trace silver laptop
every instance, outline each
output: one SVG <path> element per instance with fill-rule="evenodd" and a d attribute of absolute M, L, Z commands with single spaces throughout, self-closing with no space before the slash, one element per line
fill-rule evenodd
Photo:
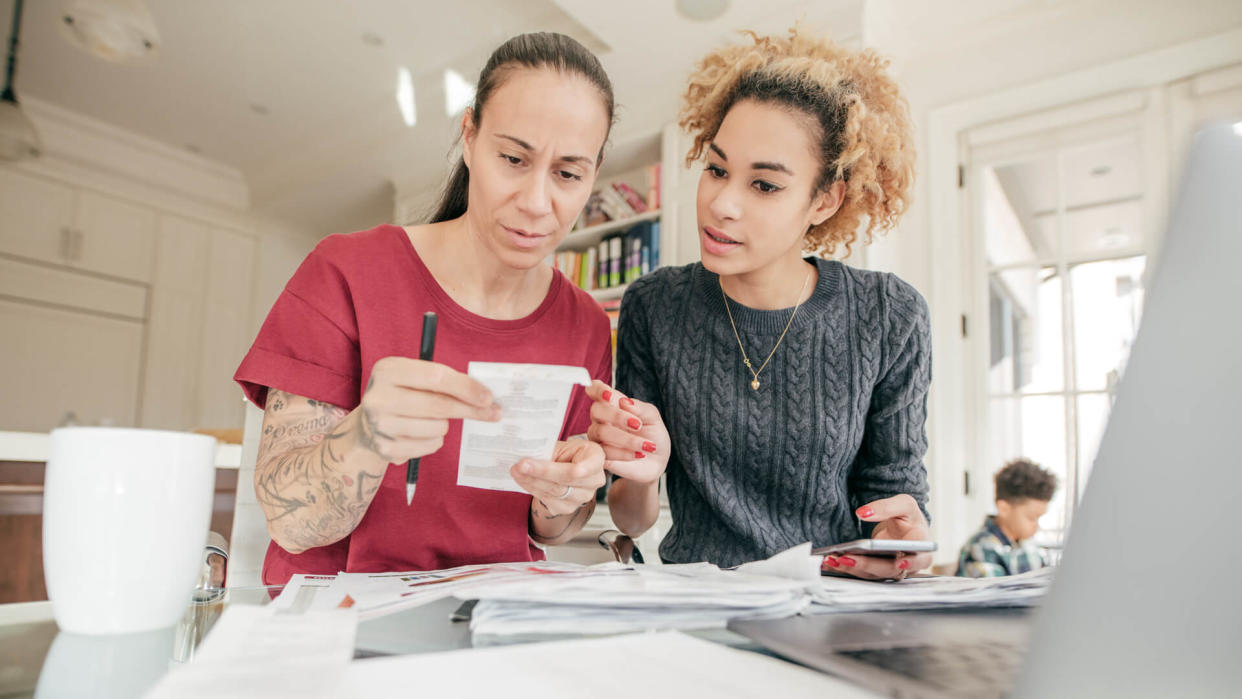
<path fill-rule="evenodd" d="M 1242 125 L 1215 124 L 1197 134 L 1178 201 L 1148 293 L 1144 315 L 1092 473 L 1053 586 L 1038 612 L 995 611 L 823 615 L 772 621 L 732 623 L 730 628 L 791 659 L 853 680 L 891 696 L 1152 697 L 1242 696 L 1242 429 Z"/>

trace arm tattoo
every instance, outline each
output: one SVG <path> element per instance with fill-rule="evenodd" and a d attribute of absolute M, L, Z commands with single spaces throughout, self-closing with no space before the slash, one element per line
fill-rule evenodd
<path fill-rule="evenodd" d="M 256 496 L 268 519 L 269 527 L 280 532 L 286 543 L 303 549 L 326 545 L 342 538 L 353 530 L 366 512 L 383 476 L 347 465 L 344 454 L 351 434 L 343 421 L 348 413 L 340 407 L 274 390 L 269 391 L 268 404 L 255 474 Z"/>

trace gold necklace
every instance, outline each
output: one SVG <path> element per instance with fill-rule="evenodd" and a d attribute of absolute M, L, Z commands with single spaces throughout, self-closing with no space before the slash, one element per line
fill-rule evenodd
<path fill-rule="evenodd" d="M 742 354 L 745 366 L 752 375 L 751 389 L 758 391 L 761 384 L 758 378 L 759 374 L 764 370 L 785 336 L 802 302 L 801 297 L 812 274 L 808 271 L 798 296 L 799 300 L 791 314 L 790 318 L 772 350 L 757 371 L 753 367 L 745 351 L 732 316 L 727 295 L 724 290 L 722 281 L 718 278 L 718 283 L 720 287 L 729 319 L 736 339 Z"/>

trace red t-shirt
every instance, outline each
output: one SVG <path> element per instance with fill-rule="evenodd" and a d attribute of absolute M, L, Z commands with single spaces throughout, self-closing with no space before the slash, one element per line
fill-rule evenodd
<path fill-rule="evenodd" d="M 423 312 L 433 311 L 439 316 L 434 360 L 465 373 L 469 361 L 536 363 L 585 367 L 593 378 L 611 379 L 610 325 L 599 304 L 557 272 L 540 307 L 518 320 L 494 320 L 471 313 L 454 302 L 431 276 L 402 227 L 383 225 L 367 231 L 325 238 L 305 259 L 271 309 L 253 345 L 234 376 L 252 402 L 263 408 L 268 386 L 351 410 L 359 404 L 373 364 L 384 356 L 418 357 Z M 442 449 L 421 459 L 417 491 L 410 507 L 405 502 L 405 464 L 390 465 L 368 510 L 353 533 L 338 543 L 293 555 L 272 542 L 265 558 L 263 579 L 266 584 L 284 584 L 292 574 L 438 569 L 473 563 L 542 560 L 543 555 L 527 534 L 531 495 L 456 486 L 461 420 L 452 420 Z M 587 431 L 590 403 L 580 387 L 575 387 L 560 439 Z"/>

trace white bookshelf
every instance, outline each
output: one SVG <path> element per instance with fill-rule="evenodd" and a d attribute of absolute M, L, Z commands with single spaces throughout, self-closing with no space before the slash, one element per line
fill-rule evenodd
<path fill-rule="evenodd" d="M 572 250 L 581 251 L 596 245 L 609 233 L 624 230 L 643 222 L 657 220 L 661 217 L 661 211 L 656 209 L 618 220 L 610 221 L 570 232 L 558 247 L 558 251 L 563 250 Z"/>
<path fill-rule="evenodd" d="M 661 164 L 660 201 L 662 207 L 618 220 L 606 222 L 571 231 L 557 248 L 556 253 L 567 251 L 583 252 L 597 247 L 602 239 L 611 234 L 624 231 L 635 225 L 650 221 L 660 221 L 660 266 L 685 264 L 678 246 L 680 238 L 678 208 L 685 208 L 685 200 L 693 201 L 693 190 L 697 188 L 697 178 L 687 178 L 683 162 L 685 143 L 676 126 L 669 124 L 659 131 L 634 137 L 619 143 L 608 152 L 596 188 L 610 187 L 613 182 L 625 182 L 641 193 L 646 192 L 646 167 L 657 162 Z M 627 286 L 588 290 L 592 296 L 601 302 L 621 298 Z M 687 252 L 697 252 L 697 247 L 692 250 L 687 246 Z M 692 236 L 697 246 L 697 232 Z"/>

